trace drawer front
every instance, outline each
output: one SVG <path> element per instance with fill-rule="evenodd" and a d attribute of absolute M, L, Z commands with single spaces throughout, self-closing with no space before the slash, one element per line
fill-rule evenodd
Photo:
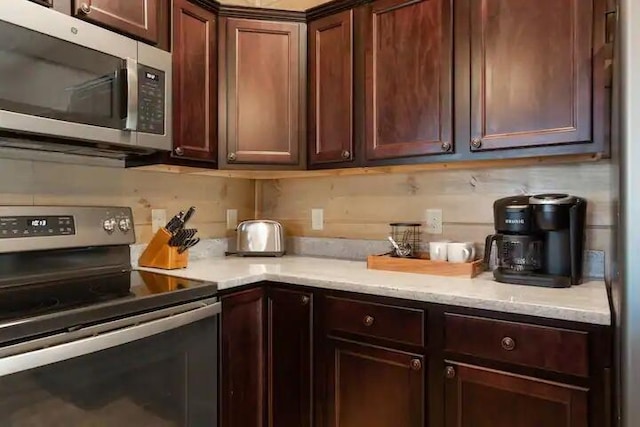
<path fill-rule="evenodd" d="M 379 338 L 419 346 L 425 346 L 425 310 L 386 305 L 333 297 L 326 297 L 326 324 L 328 331 L 340 331 Z"/>
<path fill-rule="evenodd" d="M 588 377 L 588 334 L 584 332 L 512 322 L 494 320 L 454 314 L 445 314 L 445 347 L 446 351 L 527 366 L 584 377 Z"/>

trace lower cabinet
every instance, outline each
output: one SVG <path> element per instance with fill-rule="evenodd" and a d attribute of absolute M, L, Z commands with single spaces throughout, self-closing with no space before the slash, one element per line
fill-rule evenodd
<path fill-rule="evenodd" d="M 577 427 L 607 427 L 612 420 L 609 372 L 611 357 L 611 327 L 535 319 L 489 312 L 346 293 L 264 283 L 257 287 L 223 296 L 221 331 L 221 427 Z M 576 371 L 558 363 L 569 350 L 573 353 L 574 365 L 589 367 Z M 580 344 L 584 338 L 589 344 L 587 349 Z M 531 350 L 538 344 L 539 352 Z"/>
<path fill-rule="evenodd" d="M 268 423 L 272 427 L 310 427 L 312 422 L 312 317 L 313 297 L 312 293 L 272 288 L 267 291 L 267 331 Z"/>
<path fill-rule="evenodd" d="M 236 293 L 222 299 L 221 342 L 221 364 L 220 423 L 221 427 L 260 427 L 264 425 L 265 370 L 263 318 L 264 314 L 264 289 L 260 287 Z"/>
<path fill-rule="evenodd" d="M 387 427 L 391 426 L 414 427 L 423 427 L 425 418 L 425 362 L 422 356 L 370 345 L 336 339 L 327 339 L 325 352 L 327 371 L 326 378 L 327 384 L 326 427 Z"/>
<path fill-rule="evenodd" d="M 589 425 L 588 416 L 588 391 L 584 389 L 482 368 L 466 365 L 449 364 L 446 368 L 445 403 L 446 427 L 577 427 L 585 427 Z"/>

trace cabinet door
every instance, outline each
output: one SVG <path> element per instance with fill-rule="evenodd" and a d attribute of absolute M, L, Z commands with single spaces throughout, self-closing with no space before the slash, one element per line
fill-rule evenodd
<path fill-rule="evenodd" d="M 276 427 L 311 427 L 312 347 L 312 293 L 302 292 L 273 288 L 268 290 L 268 364 L 269 426 Z"/>
<path fill-rule="evenodd" d="M 47 7 L 53 7 L 53 0 L 29 0 L 31 1 Z"/>
<path fill-rule="evenodd" d="M 311 164 L 349 162 L 353 160 L 353 15 L 353 10 L 349 10 L 309 23 L 309 91 L 310 95 L 309 108 L 309 156 Z"/>
<path fill-rule="evenodd" d="M 584 427 L 588 426 L 587 390 L 578 388 L 471 366 L 453 364 L 446 367 L 445 406 L 446 427 Z"/>
<path fill-rule="evenodd" d="M 387 427 L 392 426 L 415 427 L 425 427 L 425 387 L 426 369 L 422 356 L 363 344 L 332 339 L 327 339 L 328 350 L 325 361 L 329 368 L 326 377 L 328 391 L 326 420 L 329 427 Z"/>
<path fill-rule="evenodd" d="M 592 40 L 593 0 L 471 0 L 471 150 L 483 150 L 563 144 L 590 141 L 592 136 L 591 104 L 592 100 Z"/>
<path fill-rule="evenodd" d="M 167 4 L 162 0 L 74 0 L 73 14 L 77 17 L 107 27 L 147 41 L 153 44 L 159 43 L 159 20 L 161 9 Z"/>
<path fill-rule="evenodd" d="M 366 36 L 366 155 L 368 160 L 374 160 L 415 156 L 446 152 L 452 150 L 451 130 L 452 126 L 452 17 L 450 0 L 378 0 L 372 4 L 368 18 Z"/>
<path fill-rule="evenodd" d="M 264 407 L 263 405 L 265 385 L 264 330 L 263 316 L 264 312 L 264 292 L 262 288 L 258 288 L 233 294 L 222 299 L 221 343 L 221 427 L 263 427 Z"/>
<path fill-rule="evenodd" d="M 307 84 L 302 84 L 303 74 L 301 70 L 300 40 L 301 24 L 237 19 L 228 19 L 226 23 L 227 123 L 226 164 L 261 164 L 294 165 L 299 164 L 299 145 L 302 140 L 300 120 L 304 110 L 301 100 Z"/>
<path fill-rule="evenodd" d="M 173 88 L 174 156 L 217 162 L 217 43 L 216 18 L 214 14 L 201 8 L 186 0 L 173 0 Z"/>

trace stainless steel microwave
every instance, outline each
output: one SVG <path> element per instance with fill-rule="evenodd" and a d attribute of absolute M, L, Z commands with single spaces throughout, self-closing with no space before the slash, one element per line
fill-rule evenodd
<path fill-rule="evenodd" d="M 23 136 L 64 146 L 63 140 L 125 151 L 138 152 L 171 149 L 171 55 L 164 51 L 25 0 L 0 1 L 0 134 Z M 7 146 L 7 142 L 17 138 L 6 138 L 0 146 Z"/>

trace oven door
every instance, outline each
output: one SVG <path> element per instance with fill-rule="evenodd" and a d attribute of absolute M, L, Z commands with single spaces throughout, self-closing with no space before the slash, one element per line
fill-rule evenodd
<path fill-rule="evenodd" d="M 134 122 L 137 114 L 137 87 L 128 84 L 128 78 L 135 77 L 135 61 L 138 57 L 138 42 L 27 1 L 2 1 L 0 5 L 0 97 L 0 128 L 4 130 L 73 139 L 136 146 L 138 134 L 124 130 Z"/>
<path fill-rule="evenodd" d="M 49 427 L 90 426 L 217 426 L 217 376 L 218 320 L 221 303 L 212 300 L 195 302 L 89 327 L 0 349 L 0 386 L 0 426 L 45 425 Z"/>

